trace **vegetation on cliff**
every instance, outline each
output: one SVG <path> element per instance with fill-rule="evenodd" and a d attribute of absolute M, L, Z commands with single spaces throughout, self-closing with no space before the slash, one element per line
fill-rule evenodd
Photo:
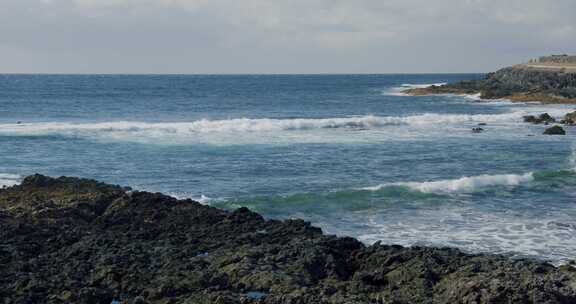
<path fill-rule="evenodd" d="M 244 208 L 229 212 L 210 207 L 191 200 L 180 200 L 157 193 L 139 192 L 90 180 L 64 177 L 56 179 L 40 175 L 24 178 L 21 185 L 0 190 L 0 303 L 315 303 L 576 303 L 576 270 L 571 266 L 555 267 L 543 262 L 524 260 L 511 260 L 501 256 L 465 254 L 455 249 L 390 246 L 378 244 L 367 246 L 351 238 L 324 235 L 321 230 L 301 220 L 266 220 L 259 215 Z"/>

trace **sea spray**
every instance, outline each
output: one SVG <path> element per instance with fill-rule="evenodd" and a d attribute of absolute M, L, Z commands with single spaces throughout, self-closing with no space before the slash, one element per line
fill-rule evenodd
<path fill-rule="evenodd" d="M 427 88 L 433 86 L 441 86 L 446 84 L 448 83 L 443 82 L 441 83 L 417 84 L 404 83 L 399 86 L 386 89 L 386 90 L 382 91 L 382 95 L 389 96 L 409 96 L 409 95 L 402 92 L 405 90 L 410 89 L 423 88 Z"/>
<path fill-rule="evenodd" d="M 199 133 L 241 133 L 274 132 L 322 129 L 366 129 L 400 125 L 421 126 L 444 124 L 457 124 L 471 122 L 506 122 L 518 120 L 526 114 L 525 110 L 500 114 L 445 114 L 429 113 L 407 116 L 376 116 L 372 115 L 353 117 L 321 118 L 269 119 L 270 118 L 254 119 L 244 118 L 225 120 L 208 120 L 204 119 L 190 122 L 180 122 L 160 123 L 124 121 L 92 123 L 65 123 L 57 122 L 18 124 L 0 124 L 0 135 L 11 136 L 26 136 L 59 135 L 80 136 L 133 134 L 137 136 L 150 136 L 171 135 L 192 136 Z"/>
<path fill-rule="evenodd" d="M 484 175 L 465 177 L 454 179 L 423 182 L 407 182 L 387 183 L 372 187 L 361 188 L 362 190 L 377 191 L 393 186 L 403 186 L 416 191 L 431 193 L 464 193 L 477 191 L 492 186 L 516 186 L 522 183 L 531 182 L 534 178 L 532 172 L 519 175 L 515 174 L 489 175 Z"/>
<path fill-rule="evenodd" d="M 568 162 L 569 170 L 576 172 L 576 143 L 573 143 L 571 147 L 571 153 L 568 159 Z"/>
<path fill-rule="evenodd" d="M 21 180 L 21 176 L 20 175 L 4 173 L 0 173 L 0 188 L 5 187 L 13 186 L 19 184 Z"/>

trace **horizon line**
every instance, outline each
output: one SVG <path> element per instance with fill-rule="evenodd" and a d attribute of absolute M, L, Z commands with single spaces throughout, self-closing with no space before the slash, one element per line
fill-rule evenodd
<path fill-rule="evenodd" d="M 81 73 L 41 72 L 36 73 L 26 72 L 0 72 L 1 76 L 21 75 L 24 76 L 327 76 L 360 75 L 367 75 L 365 76 L 374 75 L 447 75 L 470 74 L 485 74 L 490 72 L 398 72 L 376 73 L 295 73 Z"/>

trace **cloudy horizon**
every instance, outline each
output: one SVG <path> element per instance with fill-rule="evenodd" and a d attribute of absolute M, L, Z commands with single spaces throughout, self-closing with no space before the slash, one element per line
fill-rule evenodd
<path fill-rule="evenodd" d="M 572 0 L 502 0 L 446 0 L 433 2 L 420 0 L 358 1 L 327 0 L 25 0 L 0 0 L 0 15 L 3 25 L 0 30 L 0 73 L 121 73 L 218 74 L 365 73 L 439 73 L 486 72 L 543 55 L 576 52 L 576 3 Z"/>

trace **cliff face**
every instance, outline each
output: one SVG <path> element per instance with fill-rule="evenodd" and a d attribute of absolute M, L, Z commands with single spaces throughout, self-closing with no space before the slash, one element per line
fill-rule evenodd
<path fill-rule="evenodd" d="M 555 62 L 534 62 L 536 63 L 523 64 L 505 68 L 492 73 L 487 74 L 484 79 L 473 81 L 466 81 L 428 88 L 405 90 L 406 93 L 414 95 L 441 94 L 481 94 L 481 98 L 488 99 L 496 99 L 503 98 L 510 99 L 514 101 L 538 101 L 552 103 L 576 103 L 576 64 L 568 63 L 564 64 Z"/>
<path fill-rule="evenodd" d="M 569 99 L 576 98 L 576 73 L 568 72 L 560 70 L 549 70 L 531 67 L 526 64 L 502 69 L 494 73 L 489 73 L 484 80 L 478 82 L 478 88 L 483 94 L 484 98 L 500 98 L 517 94 L 535 94 L 535 93 L 551 95 Z M 454 84 L 455 88 L 460 85 Z"/>
<path fill-rule="evenodd" d="M 158 193 L 132 192 L 124 188 L 76 178 L 52 178 L 36 175 L 25 179 L 22 185 L 0 190 L 0 303 L 70 303 L 93 304 L 128 303 L 348 303 L 576 303 L 576 270 L 571 266 L 556 267 L 538 261 L 510 260 L 500 256 L 465 254 L 453 249 L 443 249 L 376 245 L 366 246 L 354 239 L 323 235 L 321 230 L 301 220 L 276 221 L 268 220 L 244 208 L 229 212 L 203 205 L 191 200 L 178 200 Z"/>

